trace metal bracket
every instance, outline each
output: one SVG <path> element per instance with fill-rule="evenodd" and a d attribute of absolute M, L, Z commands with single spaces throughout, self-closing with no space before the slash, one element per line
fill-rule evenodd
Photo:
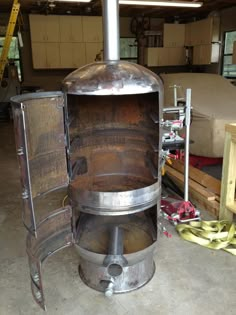
<path fill-rule="evenodd" d="M 53 211 L 50 215 L 46 217 L 38 224 L 37 229 L 37 233 L 38 237 L 36 238 L 30 233 L 28 233 L 26 244 L 29 261 L 30 272 L 31 282 L 31 288 L 33 296 L 38 305 L 44 310 L 46 310 L 44 294 L 43 290 L 42 277 L 42 263 L 46 261 L 46 259 L 58 251 L 62 249 L 73 245 L 74 241 L 73 237 L 71 219 L 72 221 L 72 208 L 68 204 L 68 206 Z"/>

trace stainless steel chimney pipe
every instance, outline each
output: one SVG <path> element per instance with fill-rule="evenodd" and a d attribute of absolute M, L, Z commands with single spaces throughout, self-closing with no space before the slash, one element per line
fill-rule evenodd
<path fill-rule="evenodd" d="M 119 0 L 103 0 L 103 23 L 104 45 L 104 60 L 107 61 L 118 61 L 120 58 L 120 47 L 119 42 L 120 38 L 119 25 Z"/>

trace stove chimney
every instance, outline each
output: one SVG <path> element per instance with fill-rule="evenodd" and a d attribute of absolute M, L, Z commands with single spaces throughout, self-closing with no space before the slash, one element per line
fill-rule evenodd
<path fill-rule="evenodd" d="M 119 41 L 120 37 L 119 28 L 119 0 L 103 0 L 103 23 L 104 45 L 104 60 L 107 61 L 118 61 L 120 58 L 120 48 Z"/>

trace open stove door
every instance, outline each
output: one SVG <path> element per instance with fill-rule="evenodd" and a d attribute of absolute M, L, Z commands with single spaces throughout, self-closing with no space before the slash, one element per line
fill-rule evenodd
<path fill-rule="evenodd" d="M 53 196 L 62 190 L 63 197 L 66 193 L 69 181 L 67 157 L 67 138 L 65 130 L 65 112 L 64 107 L 65 101 L 64 94 L 60 92 L 42 92 L 17 96 L 11 99 L 12 103 L 16 146 L 20 169 L 21 181 L 22 187 L 23 211 L 22 215 L 24 224 L 29 232 L 27 238 L 27 252 L 29 260 L 32 293 L 37 303 L 45 310 L 45 305 L 42 282 L 41 267 L 42 263 L 51 255 L 60 250 L 73 244 L 72 223 L 72 210 L 70 206 L 64 206 L 55 210 L 56 206 L 50 210 L 47 209 L 48 204 L 42 201 L 47 198 L 53 201 Z"/>
<path fill-rule="evenodd" d="M 16 96 L 11 99 L 12 103 L 15 133 L 16 147 L 20 168 L 21 182 L 23 190 L 22 192 L 23 206 L 23 223 L 30 233 L 37 237 L 37 222 L 40 217 L 40 213 L 36 213 L 37 203 L 38 199 L 52 191 L 58 190 L 60 188 L 68 186 L 69 179 L 68 179 L 67 156 L 66 152 L 67 146 L 65 133 L 64 114 L 64 94 L 60 92 L 41 92 Z"/>
<path fill-rule="evenodd" d="M 62 249 L 73 245 L 73 237 L 71 225 L 72 210 L 70 206 L 65 207 L 61 208 L 54 211 L 48 216 L 46 217 L 39 223 L 37 228 L 38 232 L 38 236 L 36 239 L 32 234 L 28 233 L 27 240 L 27 252 L 29 260 L 30 273 L 31 281 L 31 288 L 33 296 L 35 300 L 39 305 L 42 309 L 46 310 L 45 300 L 44 296 L 42 280 L 42 265 L 46 260 L 50 256 Z"/>

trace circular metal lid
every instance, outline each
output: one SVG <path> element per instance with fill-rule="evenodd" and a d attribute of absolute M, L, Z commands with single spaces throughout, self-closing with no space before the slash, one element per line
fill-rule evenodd
<path fill-rule="evenodd" d="M 151 71 L 144 67 L 137 64 L 124 61 L 117 61 L 115 62 L 98 62 L 86 65 L 74 71 L 65 78 L 63 82 L 64 91 L 69 94 L 84 95 L 117 95 L 140 94 L 155 92 L 159 91 L 163 89 L 161 79 Z"/>

